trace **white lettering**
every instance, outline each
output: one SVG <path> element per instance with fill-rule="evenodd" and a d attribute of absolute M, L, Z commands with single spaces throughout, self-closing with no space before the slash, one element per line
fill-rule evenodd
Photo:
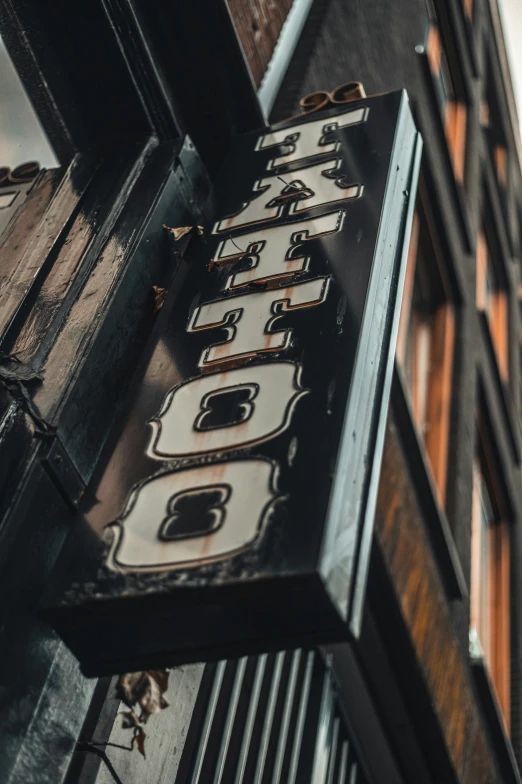
<path fill-rule="evenodd" d="M 121 519 L 112 525 L 114 536 L 107 564 L 114 570 L 150 571 L 155 569 L 192 567 L 231 557 L 251 546 L 258 536 L 270 509 L 277 496 L 276 481 L 276 468 L 270 461 L 261 458 L 219 463 L 161 474 L 147 480 L 132 491 Z"/>
<path fill-rule="evenodd" d="M 295 276 L 309 270 L 310 256 L 305 242 L 341 231 L 345 215 L 344 208 L 302 221 L 304 211 L 361 197 L 364 188 L 341 173 L 340 140 L 331 134 L 367 119 L 369 109 L 365 107 L 260 135 L 255 150 L 275 150 L 268 164 L 269 174 L 254 183 L 252 198 L 235 214 L 215 223 L 213 234 L 235 231 L 235 236 L 222 238 L 210 265 L 223 266 L 239 261 L 248 268 L 230 274 L 224 290 L 235 294 L 198 305 L 188 321 L 187 333 L 219 328 L 226 332 L 225 339 L 204 348 L 198 363 L 203 373 L 169 390 L 159 414 L 151 420 L 152 434 L 146 455 L 157 460 L 202 457 L 248 447 L 271 439 L 288 429 L 298 400 L 310 391 L 301 387 L 301 365 L 288 361 L 245 363 L 266 353 L 283 351 L 291 345 L 292 328 L 275 329 L 276 321 L 291 311 L 317 306 L 326 300 L 332 277 L 326 275 L 294 283 Z M 120 517 L 110 526 L 114 534 L 107 563 L 115 571 L 149 571 L 198 567 L 235 556 L 255 544 L 275 503 L 283 498 L 276 485 L 278 466 L 275 461 L 260 457 L 209 463 L 207 458 L 204 465 L 160 472 L 134 486 Z M 294 460 L 297 440 L 295 436 L 287 455 L 290 466 Z M 279 167 L 297 163 L 300 168 L 275 174 Z M 285 225 L 268 226 L 285 212 Z M 236 293 L 254 283 L 257 290 Z M 311 164 L 320 155 L 329 159 Z M 302 218 L 289 224 L 287 216 Z"/>
<path fill-rule="evenodd" d="M 338 174 L 342 159 L 337 158 L 319 163 L 279 175 L 268 176 L 256 182 L 253 191 L 262 194 L 249 202 L 244 203 L 240 211 L 234 215 L 217 222 L 214 226 L 213 233 L 220 233 L 253 224 L 260 223 L 279 217 L 285 204 L 290 202 L 289 215 L 297 214 L 311 208 L 346 200 L 358 198 L 362 193 L 362 185 L 348 183 L 345 176 Z"/>
<path fill-rule="evenodd" d="M 182 384 L 169 392 L 157 417 L 150 422 L 154 432 L 146 454 L 153 458 L 180 457 L 201 453 L 209 453 L 242 447 L 271 439 L 285 430 L 288 426 L 297 401 L 308 392 L 300 386 L 300 366 L 292 362 L 268 362 L 236 369 L 226 372 L 203 375 Z M 240 399 L 228 414 L 225 423 L 215 422 L 214 409 L 218 396 L 240 394 Z"/>
<path fill-rule="evenodd" d="M 195 309 L 187 330 L 191 332 L 223 326 L 227 332 L 227 340 L 212 345 L 203 351 L 199 363 L 199 367 L 208 367 L 224 361 L 239 360 L 243 361 L 260 353 L 279 351 L 288 347 L 291 336 L 291 329 L 273 330 L 275 322 L 286 313 L 297 309 L 315 306 L 325 301 L 330 281 L 330 277 L 320 277 L 280 289 L 260 291 L 208 302 Z"/>
<path fill-rule="evenodd" d="M 274 147 L 283 147 L 283 154 L 269 161 L 267 169 L 272 170 L 278 167 L 324 153 L 333 153 L 338 151 L 341 143 L 337 139 L 327 143 L 326 138 L 332 132 L 366 121 L 368 114 L 368 110 L 365 106 L 330 118 L 321 118 L 317 120 L 299 124 L 261 136 L 256 145 L 256 151 Z"/>
<path fill-rule="evenodd" d="M 258 229 L 246 234 L 222 241 L 217 250 L 216 257 L 211 261 L 211 265 L 222 265 L 232 263 L 243 257 L 247 257 L 251 264 L 248 269 L 230 276 L 225 287 L 226 290 L 233 290 L 255 282 L 267 281 L 280 283 L 308 269 L 310 258 L 306 253 L 303 243 L 341 230 L 344 217 L 344 211 L 336 211 L 317 218 L 313 218 L 305 221 Z"/>

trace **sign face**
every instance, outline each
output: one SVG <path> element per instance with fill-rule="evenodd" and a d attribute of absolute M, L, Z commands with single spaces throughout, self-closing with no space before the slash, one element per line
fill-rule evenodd
<path fill-rule="evenodd" d="M 127 417 L 88 494 L 44 610 L 89 675 L 241 655 L 250 652 L 345 639 L 356 631 L 365 585 L 405 259 L 421 147 L 404 91 L 366 99 L 238 138 L 214 188 L 204 233 L 192 238 L 160 315 L 146 363 L 137 373 Z"/>

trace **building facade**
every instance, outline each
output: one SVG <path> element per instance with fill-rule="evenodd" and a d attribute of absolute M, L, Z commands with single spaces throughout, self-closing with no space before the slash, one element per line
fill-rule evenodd
<path fill-rule="evenodd" d="M 326 782 L 378 784 L 484 784 L 519 782 L 522 762 L 522 586 L 517 564 L 522 556 L 520 281 L 522 214 L 521 150 L 517 116 L 496 0 L 404 0 L 393 4 L 375 0 L 228 0 L 196 0 L 188 5 L 132 0 L 66 3 L 0 0 L 2 37 L 60 165 L 47 171 L 6 161 L 0 173 L 0 299 L 2 423 L 0 433 L 0 558 L 3 589 L 0 782 L 98 782 Z M 334 88 L 357 80 L 368 96 L 406 88 L 424 148 L 408 256 L 365 602 L 357 644 L 295 649 L 171 669 L 166 696 L 170 705 L 146 724 L 145 757 L 131 747 L 132 731 L 123 728 L 114 678 L 85 679 L 71 653 L 39 615 L 39 603 L 76 516 L 93 501 L 88 496 L 126 414 L 133 373 L 144 356 L 158 314 L 153 292 L 170 288 L 176 271 L 170 242 L 161 226 L 197 226 L 230 142 L 237 134 L 298 115 L 304 108 L 326 104 Z"/>

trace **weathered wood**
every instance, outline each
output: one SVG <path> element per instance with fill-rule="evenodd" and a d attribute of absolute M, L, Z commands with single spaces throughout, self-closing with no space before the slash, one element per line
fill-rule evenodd
<path fill-rule="evenodd" d="M 189 200 L 198 211 L 189 181 L 181 185 L 171 168 L 180 146 L 166 145 L 154 164 L 138 155 L 126 188 L 114 177 L 115 190 L 107 197 L 103 215 L 99 221 L 97 193 L 93 192 L 90 213 L 84 199 L 79 209 L 70 192 L 57 213 L 52 211 L 58 196 L 49 204 L 28 253 L 34 253 L 36 267 L 46 272 L 35 295 L 37 307 L 11 329 L 31 359 L 48 358 L 55 363 L 42 384 L 31 385 L 28 394 L 47 396 L 46 416 L 58 408 L 63 431 L 58 437 L 34 438 L 35 426 L 24 398 L 14 401 L 12 393 L 0 388 L 0 401 L 5 411 L 0 428 L 1 479 L 2 489 L 0 516 L 2 589 L 11 599 L 3 605 L 0 638 L 3 668 L 0 683 L 10 711 L 0 726 L 0 742 L 2 746 L 0 782 L 61 782 L 87 709 L 94 683 L 80 676 L 73 657 L 37 617 L 38 604 L 58 552 L 71 523 L 70 498 L 62 482 L 64 465 L 72 466 L 63 445 L 71 449 L 87 479 L 94 466 L 94 459 L 108 434 L 120 394 L 126 389 L 121 380 L 134 366 L 138 328 L 154 321 L 151 283 L 168 284 L 176 268 L 162 222 L 187 223 L 190 219 Z M 77 428 L 76 411 L 82 416 L 86 410 L 94 419 Z M 151 264 L 148 251 L 157 242 L 163 249 Z M 52 292 L 55 299 L 54 307 L 47 311 L 45 294 Z M 71 394 L 79 364 L 84 372 Z M 69 231 L 74 239 L 70 256 L 67 252 Z M 177 169 L 185 175 L 186 155 Z M 51 253 L 56 244 L 60 265 Z M 106 251 L 98 252 L 97 237 Z M 135 252 L 140 237 L 143 241 L 140 252 Z M 103 377 L 109 381 L 109 387 L 100 384 Z M 25 328 L 32 324 L 31 339 Z M 109 165 L 103 177 L 110 178 Z M 70 354 L 62 348 L 73 345 Z M 82 485 L 74 482 L 77 494 Z M 147 226 L 152 234 L 144 237 Z"/>
<path fill-rule="evenodd" d="M 92 184 L 83 196 L 63 235 L 56 244 L 52 265 L 43 281 L 20 334 L 13 347 L 13 351 L 37 367 L 48 349 L 52 345 L 65 321 L 70 305 L 85 283 L 109 234 L 125 202 L 126 190 L 135 183 L 135 152 L 122 150 L 107 166 L 107 161 Z M 140 160 L 137 167 L 139 172 L 143 166 Z"/>
<path fill-rule="evenodd" d="M 52 250 L 77 208 L 79 202 L 94 173 L 96 166 L 93 160 L 79 157 L 71 165 L 63 177 L 50 202 L 56 182 L 54 174 L 45 179 L 40 188 L 36 188 L 32 199 L 27 202 L 24 209 L 13 224 L 0 249 L 0 334 L 5 342 L 7 328 L 13 328 L 13 322 L 30 292 L 37 290 L 52 263 L 50 256 Z"/>
<path fill-rule="evenodd" d="M 52 197 L 61 177 L 61 171 L 54 169 L 50 171 L 40 171 L 33 181 L 16 184 L 11 187 L 8 183 L 2 181 L 1 197 L 12 200 L 9 207 L 3 207 L 0 212 L 0 241 L 5 244 L 8 235 L 12 233 L 11 243 L 12 251 L 10 255 L 10 264 L 16 260 L 16 250 L 20 254 L 23 248 L 20 244 L 20 227 L 25 225 L 25 215 L 32 216 L 28 219 L 38 222 Z M 6 274 L 6 268 L 3 268 L 1 274 Z"/>
<path fill-rule="evenodd" d="M 400 439 L 392 418 L 389 423 L 385 445 L 376 519 L 376 539 L 392 581 L 403 619 L 408 629 L 426 685 L 433 699 L 433 703 L 453 766 L 460 782 L 472 784 L 493 784 L 498 781 L 497 774 L 472 688 L 468 667 L 463 659 L 453 628 L 445 593 L 424 525 L 415 492 L 408 476 L 408 467 L 401 448 Z"/>

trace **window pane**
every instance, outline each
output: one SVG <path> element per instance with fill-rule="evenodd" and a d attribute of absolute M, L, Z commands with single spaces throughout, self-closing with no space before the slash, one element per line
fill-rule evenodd
<path fill-rule="evenodd" d="M 471 625 L 477 632 L 486 661 L 490 661 L 490 649 L 489 618 L 490 612 L 489 589 L 489 553 L 488 548 L 489 542 L 488 531 L 489 521 L 487 511 L 487 502 L 484 496 L 484 482 L 477 462 L 474 467 L 472 538 L 471 582 Z"/>
<path fill-rule="evenodd" d="M 498 257 L 494 252 L 495 244 L 490 243 L 484 225 L 477 236 L 477 264 L 476 268 L 477 282 L 477 307 L 486 314 L 500 374 L 503 381 L 507 382 L 509 375 L 509 304 L 501 266 Z"/>
<path fill-rule="evenodd" d="M 495 288 L 496 288 L 495 281 L 494 271 L 489 253 L 487 255 L 485 272 L 484 283 L 484 299 L 486 312 L 491 316 L 491 312 Z"/>
<path fill-rule="evenodd" d="M 491 609 L 489 565 L 491 560 L 490 545 L 490 525 L 493 521 L 491 513 L 491 505 L 484 479 L 480 475 L 478 485 L 480 504 L 480 588 L 481 594 L 480 611 L 481 617 L 479 633 L 485 655 L 486 661 L 491 662 Z"/>
<path fill-rule="evenodd" d="M 432 319 L 424 314 L 424 318 L 420 319 L 416 335 L 415 360 L 417 382 L 416 385 L 416 422 L 420 431 L 425 435 L 427 428 L 427 411 L 429 386 L 431 381 L 430 376 L 430 362 L 432 323 Z"/>
<path fill-rule="evenodd" d="M 484 470 L 486 463 L 478 455 L 474 462 L 473 500 L 472 511 L 470 626 L 473 632 L 472 636 L 477 635 L 492 682 L 494 686 L 508 731 L 510 723 L 510 658 L 509 543 L 509 525 L 500 518 L 498 509 L 493 502 L 493 486 L 488 483 L 493 480 Z M 479 455 L 481 455 L 484 444 L 480 442 Z"/>
<path fill-rule="evenodd" d="M 397 350 L 397 357 L 402 368 L 409 393 L 413 418 L 418 431 L 423 439 L 426 452 L 427 463 L 432 473 L 441 506 L 445 504 L 449 426 L 454 330 L 453 308 L 449 296 L 450 289 L 434 245 L 434 240 L 423 212 L 416 212 L 409 252 Z"/>
<path fill-rule="evenodd" d="M 440 79 L 444 105 L 455 100 L 455 92 L 453 86 L 451 75 L 448 64 L 445 52 L 442 49 L 440 68 Z"/>

